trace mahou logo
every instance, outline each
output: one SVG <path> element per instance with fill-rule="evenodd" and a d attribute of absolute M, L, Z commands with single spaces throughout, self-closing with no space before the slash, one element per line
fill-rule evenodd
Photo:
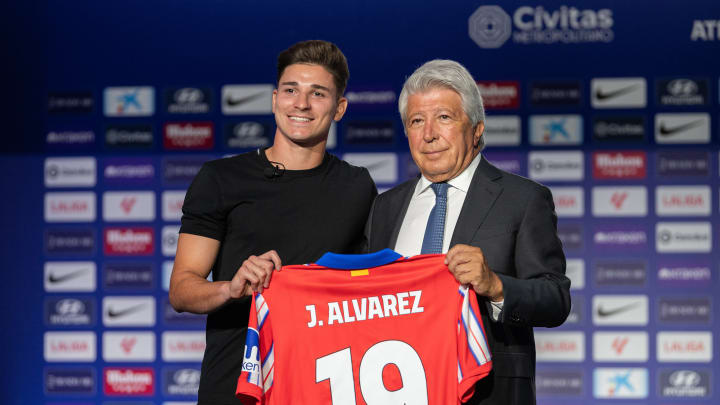
<path fill-rule="evenodd" d="M 644 179 L 647 175 L 647 158 L 645 152 L 625 151 L 620 152 L 597 152 L 593 153 L 593 178 L 598 179 Z"/>
<path fill-rule="evenodd" d="M 214 144 L 213 133 L 213 123 L 209 122 L 179 122 L 177 123 L 167 123 L 164 127 L 164 133 L 163 144 L 166 149 L 174 150 L 193 149 L 201 149 L 206 150 L 212 148 Z"/>
<path fill-rule="evenodd" d="M 483 99 L 484 106 L 488 109 L 515 109 L 519 107 L 520 91 L 519 81 L 479 81 L 477 84 Z"/>
<path fill-rule="evenodd" d="M 131 396 L 142 396 L 154 394 L 154 370 L 151 368 L 106 368 L 104 371 L 104 395 Z"/>
<path fill-rule="evenodd" d="M 134 227 L 132 228 L 106 228 L 104 231 L 104 253 L 107 255 L 151 255 L 154 251 L 154 229 L 150 227 Z"/>

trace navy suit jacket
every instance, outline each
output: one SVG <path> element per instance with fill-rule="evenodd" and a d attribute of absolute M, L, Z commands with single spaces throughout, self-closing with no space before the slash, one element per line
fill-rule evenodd
<path fill-rule="evenodd" d="M 533 326 L 554 327 L 563 323 L 570 311 L 569 279 L 565 277 L 565 258 L 557 232 L 557 222 L 552 195 L 548 188 L 525 178 L 500 170 L 481 157 L 456 224 L 450 245 L 465 244 L 481 248 L 487 264 L 502 280 L 504 292 L 504 306 L 500 319 L 496 322 L 489 320 L 487 305 L 480 306 L 493 361 L 494 372 L 476 387 L 476 394 L 470 404 L 534 404 L 535 352 Z M 413 179 L 377 196 L 366 225 L 367 252 L 372 252 L 385 248 L 393 248 L 418 179 Z M 478 297 L 481 304 L 486 298 Z M 533 397 L 528 403 L 528 395 Z"/>

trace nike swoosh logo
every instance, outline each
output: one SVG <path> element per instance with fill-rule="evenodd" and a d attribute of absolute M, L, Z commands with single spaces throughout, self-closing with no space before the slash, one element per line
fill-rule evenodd
<path fill-rule="evenodd" d="M 113 308 L 109 308 L 107 313 L 110 318 L 115 318 L 131 314 L 140 310 L 147 304 L 143 303 L 142 304 L 138 304 L 124 309 L 118 310 L 114 310 Z"/>
<path fill-rule="evenodd" d="M 595 95 L 597 100 L 606 100 L 612 98 L 618 97 L 625 94 L 630 93 L 634 91 L 641 86 L 639 84 L 636 84 L 628 86 L 622 88 L 611 91 L 606 92 L 599 88 L 596 91 Z"/>
<path fill-rule="evenodd" d="M 262 97 L 265 96 L 265 92 L 263 92 L 239 98 L 233 98 L 232 95 L 228 95 L 225 99 L 226 104 L 231 107 L 236 107 Z"/>
<path fill-rule="evenodd" d="M 84 273 L 88 271 L 88 269 L 80 269 L 65 274 L 60 276 L 56 275 L 57 274 L 50 273 L 48 277 L 48 281 L 52 284 L 60 283 L 74 278 L 80 277 Z"/>
<path fill-rule="evenodd" d="M 702 125 L 704 121 L 702 120 L 698 120 L 670 128 L 666 127 L 665 122 L 660 123 L 659 134 L 662 136 L 670 136 L 683 131 Z"/>
<path fill-rule="evenodd" d="M 606 317 L 621 313 L 631 309 L 640 304 L 637 302 L 632 303 L 608 310 L 602 307 L 603 306 L 598 306 L 597 314 L 601 317 Z"/>

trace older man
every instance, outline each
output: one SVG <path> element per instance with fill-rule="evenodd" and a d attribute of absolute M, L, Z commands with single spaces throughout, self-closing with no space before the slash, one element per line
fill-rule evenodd
<path fill-rule="evenodd" d="M 467 70 L 457 62 L 446 60 L 433 60 L 418 68 L 405 82 L 398 103 L 412 156 L 422 175 L 376 197 L 366 228 L 369 252 L 389 247 L 406 256 L 429 253 L 447 253 L 446 264 L 459 283 L 470 286 L 486 304 L 481 308 L 495 367 L 491 377 L 479 382 L 470 404 L 526 405 L 535 403 L 535 356 L 533 326 L 555 327 L 563 323 L 570 310 L 569 280 L 565 276 L 565 259 L 556 230 L 556 217 L 551 193 L 546 187 L 524 178 L 503 171 L 490 164 L 480 153 L 483 148 L 484 112 L 481 96 L 474 80 Z"/>

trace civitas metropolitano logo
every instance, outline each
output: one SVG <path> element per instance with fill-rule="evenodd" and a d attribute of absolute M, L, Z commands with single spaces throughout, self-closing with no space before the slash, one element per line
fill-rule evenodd
<path fill-rule="evenodd" d="M 537 44 L 545 44 L 608 43 L 614 40 L 614 28 L 613 11 L 607 8 L 599 9 L 579 9 L 575 7 L 563 5 L 548 10 L 542 6 L 521 6 L 509 12 L 497 5 L 482 5 L 468 19 L 469 36 L 480 48 L 499 48 L 511 39 L 513 43 L 526 45 Z"/>

